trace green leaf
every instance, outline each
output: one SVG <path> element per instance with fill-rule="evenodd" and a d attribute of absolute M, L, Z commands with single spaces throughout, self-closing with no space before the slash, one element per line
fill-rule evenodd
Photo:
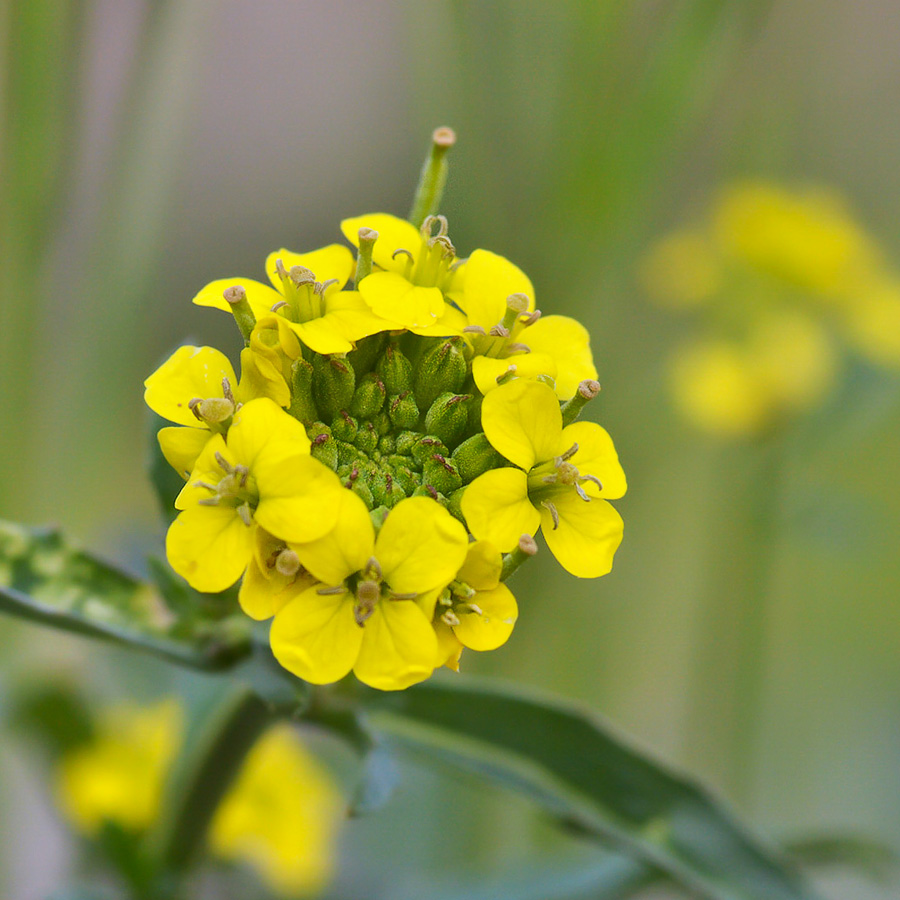
<path fill-rule="evenodd" d="M 216 620 L 185 620 L 177 615 L 152 586 L 70 545 L 54 529 L 31 529 L 0 520 L 0 611 L 37 623 L 67 631 L 129 645 L 188 667 L 209 670 L 226 669 L 250 653 L 250 622 L 240 614 Z"/>
<path fill-rule="evenodd" d="M 704 789 L 627 744 L 602 718 L 573 705 L 505 686 L 486 684 L 456 677 L 452 684 L 439 678 L 398 693 L 369 693 L 364 701 L 373 714 L 373 724 L 385 728 L 408 746 L 426 748 L 430 756 L 527 794 L 567 824 L 666 873 L 683 886 L 710 900 L 812 900 L 816 896 L 787 861 L 744 827 Z"/>

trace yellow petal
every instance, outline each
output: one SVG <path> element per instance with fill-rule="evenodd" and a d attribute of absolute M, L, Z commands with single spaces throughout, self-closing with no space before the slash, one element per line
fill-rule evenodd
<path fill-rule="evenodd" d="M 252 279 L 237 277 L 216 280 L 205 286 L 194 298 L 192 302 L 196 305 L 216 308 L 227 312 L 231 312 L 231 306 L 224 298 L 224 292 L 229 288 L 236 286 L 242 287 L 245 291 L 249 303 L 254 315 L 258 319 L 270 314 L 273 306 L 285 300 L 280 292 L 267 285 Z"/>
<path fill-rule="evenodd" d="M 225 590 L 237 581 L 248 564 L 253 552 L 253 527 L 245 525 L 233 508 L 218 506 L 195 506 L 180 513 L 168 530 L 166 540 L 166 554 L 172 568 L 198 591 L 213 593 Z"/>
<path fill-rule="evenodd" d="M 334 683 L 344 677 L 355 664 L 363 638 L 363 630 L 355 621 L 353 596 L 347 593 L 334 595 L 318 593 L 318 588 L 314 587 L 305 591 L 281 609 L 276 615 L 270 631 L 270 642 L 273 654 L 282 666 L 304 680 L 316 684 Z"/>
<path fill-rule="evenodd" d="M 173 426 L 162 428 L 158 433 L 157 437 L 161 451 L 165 459 L 179 474 L 182 478 L 187 479 L 194 467 L 199 456 L 209 440 L 213 437 L 213 432 L 203 428 Z"/>
<path fill-rule="evenodd" d="M 459 671 L 459 661 L 464 647 L 453 631 L 451 627 L 439 620 L 433 626 L 436 634 L 438 649 L 436 667 L 445 666 L 454 671 Z"/>
<path fill-rule="evenodd" d="M 421 234 L 410 222 L 389 214 L 373 213 L 343 220 L 341 224 L 342 232 L 349 242 L 358 248 L 358 231 L 363 227 L 374 229 L 379 235 L 373 247 L 373 262 L 382 269 L 402 272 L 405 268 L 406 257 L 402 256 L 397 261 L 391 257 L 396 249 L 405 249 L 417 256 L 420 251 L 422 240 Z"/>
<path fill-rule="evenodd" d="M 332 529 L 336 523 L 341 492 L 345 490 L 334 472 L 308 454 L 297 454 L 290 443 L 280 442 L 270 444 L 259 454 L 254 471 L 260 497 L 259 503 L 254 515 L 259 524 L 273 535 L 289 542 L 306 542 L 318 539 Z"/>
<path fill-rule="evenodd" d="M 517 339 L 529 346 L 533 354 L 547 354 L 554 358 L 557 368 L 555 376 L 557 396 L 562 400 L 567 400 L 574 396 L 581 380 L 597 378 L 597 371 L 594 365 L 590 345 L 590 336 L 586 328 L 574 319 L 556 314 L 541 318 L 522 332 Z"/>
<path fill-rule="evenodd" d="M 401 275 L 394 272 L 375 272 L 361 282 L 359 289 L 362 296 L 375 314 L 387 320 L 398 323 L 407 328 L 430 326 L 443 314 L 445 305 L 442 292 L 437 287 L 420 287 L 414 285 Z"/>
<path fill-rule="evenodd" d="M 443 311 L 433 323 L 423 326 L 416 326 L 409 329 L 414 333 L 421 336 L 432 337 L 440 337 L 457 335 L 461 334 L 468 323 L 466 316 L 459 310 L 445 302 Z"/>
<path fill-rule="evenodd" d="M 297 323 L 289 322 L 288 325 L 301 342 L 315 352 L 321 354 L 346 353 L 353 349 L 351 342 L 343 335 L 339 323 L 326 317 L 320 317 L 304 323 Z"/>
<path fill-rule="evenodd" d="M 220 398 L 224 396 L 222 380 L 227 380 L 232 388 L 238 383 L 232 365 L 224 354 L 211 347 L 188 346 L 179 348 L 164 364 L 145 380 L 145 401 L 152 410 L 164 418 L 182 425 L 196 427 L 200 424 L 188 405 L 192 399 Z"/>
<path fill-rule="evenodd" d="M 335 526 L 318 540 L 296 545 L 295 549 L 301 559 L 301 564 L 326 585 L 339 585 L 350 575 L 363 569 L 368 559 L 374 555 L 375 531 L 366 505 L 354 492 L 342 488 L 334 502 L 337 507 Z"/>
<path fill-rule="evenodd" d="M 517 267 L 503 257 L 486 250 L 478 249 L 473 252 L 463 267 L 464 271 L 461 275 L 463 286 L 461 304 L 471 325 L 478 325 L 487 330 L 501 322 L 507 310 L 506 299 L 512 293 L 523 293 L 529 298 L 529 310 L 534 309 L 534 289 L 528 277 Z"/>
<path fill-rule="evenodd" d="M 577 422 L 564 428 L 558 447 L 557 454 L 562 454 L 574 445 L 578 444 L 578 450 L 569 461 L 578 468 L 581 475 L 593 475 L 602 483 L 602 490 L 592 483 L 587 481 L 582 484 L 583 489 L 593 497 L 603 497 L 607 499 L 617 499 L 625 495 L 627 487 L 626 478 L 620 463 L 611 437 L 600 425 L 590 422 Z"/>
<path fill-rule="evenodd" d="M 364 624 L 362 645 L 354 669 L 356 676 L 367 685 L 382 690 L 401 690 L 430 676 L 434 669 L 437 655 L 437 640 L 431 624 L 416 604 L 410 601 L 391 601 L 382 599 L 377 605 L 373 614 Z"/>
<path fill-rule="evenodd" d="M 403 500 L 390 511 L 375 542 L 375 555 L 382 568 L 384 578 L 396 593 L 423 593 L 449 584 L 465 560 L 468 540 L 465 528 L 442 506 L 428 497 L 415 497 Z"/>
<path fill-rule="evenodd" d="M 337 282 L 325 292 L 340 291 L 349 279 L 355 264 L 351 253 L 344 245 L 332 244 L 323 248 L 306 253 L 300 254 L 285 249 L 281 249 L 269 254 L 266 260 L 266 273 L 276 290 L 280 292 L 282 284 L 280 277 L 277 273 L 276 262 L 280 259 L 288 271 L 297 266 L 304 267 L 312 272 L 317 282 L 324 283 L 333 279 Z"/>
<path fill-rule="evenodd" d="M 346 338 L 351 341 L 387 330 L 394 330 L 401 327 L 398 323 L 386 320 L 374 313 L 358 291 L 342 291 L 330 297 L 327 303 L 325 318 Z"/>
<path fill-rule="evenodd" d="M 242 403 L 261 398 L 269 398 L 279 406 L 285 408 L 290 405 L 291 397 L 290 389 L 280 370 L 269 360 L 255 353 L 248 347 L 241 351 L 241 378 L 235 394 L 237 400 Z"/>
<path fill-rule="evenodd" d="M 512 462 L 528 471 L 537 463 L 549 460 L 555 455 L 562 429 L 562 418 L 558 401 L 553 389 L 542 383 L 519 379 L 500 386 L 486 395 L 482 408 L 482 425 L 486 436 L 495 449 Z"/>
<path fill-rule="evenodd" d="M 464 646 L 477 651 L 487 651 L 495 649 L 505 643 L 511 634 L 518 616 L 518 610 L 515 598 L 509 589 L 502 583 L 490 590 L 477 592 L 474 601 L 481 610 L 483 614 L 458 612 L 459 624 L 453 627 L 454 633 Z"/>
<path fill-rule="evenodd" d="M 518 469 L 504 468 L 487 472 L 477 478 L 466 488 L 461 501 L 462 511 L 470 531 L 477 539 L 491 541 L 501 552 L 508 552 L 514 548 L 523 534 L 533 535 L 539 528 L 541 516 L 528 499 L 526 474 Z"/>
<path fill-rule="evenodd" d="M 549 548 L 561 565 L 570 573 L 580 578 L 592 578 L 607 574 L 611 569 L 615 552 L 621 542 L 623 533 L 623 522 L 617 511 L 605 500 L 597 499 L 585 501 L 573 490 L 554 496 L 553 501 L 559 516 L 559 526 L 555 529 L 551 513 L 546 508 L 541 511 L 542 532 Z"/>
<path fill-rule="evenodd" d="M 470 544 L 467 550 L 467 554 L 464 564 L 458 573 L 457 578 L 479 591 L 490 590 L 498 585 L 502 569 L 502 558 L 499 550 L 489 541 L 480 540 Z"/>
<path fill-rule="evenodd" d="M 296 453 L 308 453 L 310 446 L 309 439 L 302 424 L 283 410 L 274 402 L 266 397 L 247 402 L 238 412 L 228 433 L 227 442 L 229 448 L 239 462 L 253 470 L 258 456 L 265 447 L 275 442 L 288 442 Z"/>
<path fill-rule="evenodd" d="M 539 375 L 547 375 L 555 379 L 557 372 L 557 364 L 553 357 L 545 353 L 525 353 L 502 359 L 478 356 L 472 360 L 472 374 L 477 386 L 483 395 L 498 387 L 498 379 L 513 368 L 512 378 L 536 379 Z"/>

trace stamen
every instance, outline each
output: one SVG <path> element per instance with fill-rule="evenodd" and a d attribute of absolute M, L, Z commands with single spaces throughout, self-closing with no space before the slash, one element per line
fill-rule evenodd
<path fill-rule="evenodd" d="M 334 596 L 345 592 L 344 586 L 340 585 L 336 586 L 319 588 L 316 591 L 318 595 L 325 596 Z"/>
<path fill-rule="evenodd" d="M 414 263 L 415 261 L 413 254 L 408 250 L 404 248 L 399 248 L 392 252 L 392 260 L 396 259 L 398 255 L 406 255 L 410 261 L 410 262 Z"/>
<path fill-rule="evenodd" d="M 252 514 L 248 504 L 244 502 L 241 506 L 237 507 L 237 512 L 245 526 L 250 527 L 252 523 Z"/>
<path fill-rule="evenodd" d="M 199 406 L 202 401 L 202 398 L 192 398 L 188 403 L 189 408 L 198 420 L 199 421 L 203 421 L 199 410 Z"/>
<path fill-rule="evenodd" d="M 324 295 L 325 292 L 331 285 L 339 283 L 339 279 L 333 278 L 321 283 L 316 283 L 314 289 L 315 293 L 322 295 Z"/>
<path fill-rule="evenodd" d="M 549 501 L 542 501 L 541 505 L 549 511 L 553 520 L 553 530 L 556 530 L 559 526 L 560 518 L 557 510 L 554 504 Z"/>
<path fill-rule="evenodd" d="M 542 314 L 540 310 L 535 310 L 527 317 L 520 320 L 523 327 L 528 327 L 532 325 L 536 322 L 541 318 Z"/>
<path fill-rule="evenodd" d="M 580 476 L 580 481 L 589 481 L 595 484 L 602 492 L 603 486 L 600 480 L 596 476 L 590 475 L 584 475 Z"/>
<path fill-rule="evenodd" d="M 205 506 L 215 506 L 219 505 L 220 497 L 216 496 L 213 497 L 200 499 L 197 501 L 198 505 Z"/>
<path fill-rule="evenodd" d="M 560 456 L 556 458 L 556 464 L 557 466 L 573 457 L 578 452 L 579 446 L 577 442 Z"/>
<path fill-rule="evenodd" d="M 499 324 L 494 326 L 489 330 L 488 334 L 495 337 L 509 337 L 509 330 L 502 325 Z"/>
<path fill-rule="evenodd" d="M 270 309 L 271 312 L 276 312 L 281 308 L 289 306 L 288 302 L 285 300 L 280 300 L 274 304 Z"/>
<path fill-rule="evenodd" d="M 512 354 L 523 353 L 530 353 L 530 347 L 524 343 L 518 342 L 508 343 L 506 348 L 507 352 Z"/>
<path fill-rule="evenodd" d="M 581 485 L 576 483 L 574 487 L 580 498 L 587 502 L 591 500 L 590 496 L 585 492 Z"/>
<path fill-rule="evenodd" d="M 415 600 L 419 594 L 415 592 L 399 593 L 394 593 L 392 592 L 390 596 L 390 600 L 404 601 Z"/>
<path fill-rule="evenodd" d="M 382 569 L 376 558 L 373 556 L 368 559 L 366 563 L 365 571 L 374 573 L 379 579 L 382 577 Z"/>
<path fill-rule="evenodd" d="M 552 484 L 557 483 L 559 479 L 557 474 L 550 474 L 542 477 L 542 482 L 546 484 Z"/>
<path fill-rule="evenodd" d="M 241 488 L 245 487 L 249 476 L 249 468 L 242 465 L 236 465 L 234 468 L 233 473 L 239 477 L 239 485 Z"/>
<path fill-rule="evenodd" d="M 235 470 L 231 465 L 221 453 L 217 451 L 215 454 L 216 461 L 220 467 L 228 474 L 232 474 Z"/>
<path fill-rule="evenodd" d="M 451 627 L 459 625 L 460 621 L 459 619 L 452 610 L 448 610 L 442 614 L 440 618 L 446 624 Z"/>
<path fill-rule="evenodd" d="M 222 386 L 224 398 L 230 401 L 234 405 L 236 406 L 236 401 L 229 379 L 225 376 L 222 380 Z"/>
<path fill-rule="evenodd" d="M 499 385 L 505 384 L 515 377 L 517 370 L 517 366 L 514 364 L 510 364 L 505 372 L 496 377 L 496 383 Z"/>
<path fill-rule="evenodd" d="M 472 333 L 482 335 L 486 334 L 485 330 L 482 326 L 474 325 L 468 325 L 463 328 L 463 333 Z"/>
<path fill-rule="evenodd" d="M 474 614 L 481 616 L 483 615 L 483 611 L 476 603 L 469 602 L 463 605 L 468 611 Z"/>
<path fill-rule="evenodd" d="M 216 492 L 217 490 L 216 486 L 207 483 L 202 481 L 193 482 L 193 486 L 202 488 L 207 489 L 211 491 Z"/>

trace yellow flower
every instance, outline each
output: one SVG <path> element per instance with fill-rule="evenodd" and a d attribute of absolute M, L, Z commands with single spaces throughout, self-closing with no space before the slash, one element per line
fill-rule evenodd
<path fill-rule="evenodd" d="M 260 621 L 270 618 L 299 592 L 316 584 L 316 579 L 303 568 L 296 552 L 284 541 L 274 537 L 258 525 L 254 535 L 254 551 L 243 578 L 239 592 L 238 599 L 243 611 L 252 618 Z"/>
<path fill-rule="evenodd" d="M 217 811 L 211 825 L 209 840 L 211 851 L 220 858 L 244 862 L 253 867 L 272 890 L 287 897 L 318 893 L 327 883 L 332 873 L 337 833 L 344 811 L 342 799 L 326 772 L 305 749 L 293 729 L 287 723 L 274 727 L 264 734 L 250 752 L 233 786 Z"/>
<path fill-rule="evenodd" d="M 215 434 L 201 453 L 188 484 L 184 487 L 174 505 L 181 511 L 167 533 L 166 552 L 170 565 L 198 591 L 213 592 L 224 590 L 239 578 L 254 554 L 254 528 L 257 524 L 284 540 L 312 540 L 320 537 L 335 524 L 335 499 L 343 490 L 335 474 L 309 455 L 310 442 L 302 425 L 266 398 L 247 402 L 236 415 L 226 438 Z"/>
<path fill-rule="evenodd" d="M 732 186 L 723 192 L 713 213 L 714 233 L 725 253 L 788 284 L 824 297 L 846 297 L 861 280 L 880 267 L 879 253 L 868 237 L 847 212 L 840 198 L 823 189 L 798 190 L 790 191 L 770 183 L 749 181 Z"/>
<path fill-rule="evenodd" d="M 456 252 L 448 236 L 446 219 L 441 216 L 428 218 L 420 231 L 409 222 L 385 213 L 373 213 L 341 221 L 343 235 L 355 246 L 359 247 L 359 231 L 363 228 L 374 230 L 378 235 L 373 247 L 373 262 L 379 268 L 358 283 L 358 290 L 376 315 L 395 323 L 394 327 L 406 328 L 420 335 L 446 336 L 460 333 L 467 322 L 458 310 L 445 302 L 445 295 L 451 291 L 455 280 Z"/>
<path fill-rule="evenodd" d="M 832 385 L 836 364 L 834 351 L 823 329 L 810 317 L 793 311 L 766 316 L 755 322 L 746 340 L 741 343 L 719 338 L 697 340 L 681 348 L 673 359 L 670 376 L 675 401 L 683 414 L 704 430 L 725 437 L 745 437 L 763 432 L 784 416 L 815 405 Z"/>
<path fill-rule="evenodd" d="M 723 279 L 722 263 L 716 247 L 709 237 L 699 230 L 680 229 L 666 236 L 649 252 L 641 268 L 641 275 L 644 288 L 651 297 L 660 303 L 674 308 L 687 309 L 699 306 L 714 296 L 721 287 Z"/>
<path fill-rule="evenodd" d="M 487 541 L 477 541 L 469 545 L 465 562 L 452 583 L 441 592 L 435 607 L 434 625 L 438 641 L 438 665 L 446 665 L 456 671 L 463 647 L 479 651 L 493 650 L 504 644 L 511 634 L 518 615 L 517 603 L 511 591 L 501 582 L 502 558 L 498 550 Z"/>
<path fill-rule="evenodd" d="M 283 249 L 270 254 L 266 262 L 266 270 L 273 287 L 245 278 L 219 279 L 205 286 L 193 300 L 194 304 L 230 311 L 231 307 L 225 296 L 226 291 L 242 290 L 257 320 L 267 317 L 274 312 L 285 321 L 301 342 L 317 353 L 328 354 L 349 352 L 355 340 L 395 326 L 373 314 L 358 292 L 343 290 L 354 268 L 353 256 L 346 247 L 334 244 L 306 254 L 299 254 Z"/>
<path fill-rule="evenodd" d="M 158 438 L 163 455 L 172 467 L 186 478 L 206 444 L 214 434 L 225 430 L 235 411 L 237 402 L 234 391 L 237 381 L 233 368 L 225 355 L 213 348 L 186 345 L 181 347 L 145 381 L 145 402 L 158 415 L 181 426 L 161 428 Z"/>
<path fill-rule="evenodd" d="M 900 368 L 900 280 L 886 278 L 860 291 L 847 306 L 843 317 L 849 340 L 869 359 L 876 364 L 895 369 Z"/>
<path fill-rule="evenodd" d="M 624 528 L 620 515 L 603 498 L 617 499 L 625 494 L 626 481 L 610 437 L 600 425 L 580 421 L 563 428 L 560 407 L 553 390 L 539 382 L 516 380 L 497 388 L 485 397 L 482 409 L 483 432 L 495 449 L 518 467 L 497 469 L 482 474 L 466 488 L 461 505 L 469 529 L 476 538 L 490 541 L 504 552 L 514 549 L 522 534 L 534 534 L 541 526 L 547 544 L 563 567 L 578 577 L 597 577 L 609 571 Z"/>
<path fill-rule="evenodd" d="M 156 819 L 159 811 L 166 774 L 179 746 L 182 727 L 182 711 L 175 701 L 165 700 L 147 708 L 126 705 L 108 710 L 103 715 L 94 738 L 62 759 L 57 774 L 57 792 L 61 808 L 79 830 L 89 835 L 95 835 L 105 822 L 116 823 L 128 831 L 141 832 Z"/>
<path fill-rule="evenodd" d="M 453 579 L 465 558 L 468 540 L 465 529 L 441 506 L 430 498 L 416 497 L 403 500 L 389 512 L 377 536 L 367 507 L 352 491 L 344 490 L 340 498 L 337 525 L 317 541 L 293 545 L 301 563 L 321 584 L 303 591 L 276 613 L 270 636 L 273 653 L 283 666 L 305 680 L 318 684 L 335 682 L 352 670 L 363 683 L 384 690 L 402 689 L 432 674 L 438 650 L 429 610 L 427 614 L 415 600 L 445 586 Z"/>
<path fill-rule="evenodd" d="M 556 315 L 544 316 L 534 312 L 534 289 L 526 275 L 505 258 L 485 250 L 476 250 L 460 268 L 455 289 L 449 296 L 467 315 L 467 334 L 476 355 L 472 364 L 473 377 L 482 394 L 492 390 L 504 376 L 532 378 L 545 374 L 554 379 L 559 398 L 565 400 L 573 397 L 581 380 L 597 378 L 590 348 L 590 338 L 586 329 L 573 318 Z"/>

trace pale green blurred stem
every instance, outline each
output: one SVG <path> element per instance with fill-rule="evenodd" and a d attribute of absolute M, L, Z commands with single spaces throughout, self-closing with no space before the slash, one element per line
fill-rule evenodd
<path fill-rule="evenodd" d="M 10 459 L 28 459 L 27 439 L 36 418 L 30 401 L 40 294 L 45 276 L 46 251 L 52 237 L 65 172 L 71 160 L 73 95 L 77 82 L 83 4 L 69 0 L 12 0 L 0 6 L 0 181 L 0 270 L 3 279 L 0 300 L 0 455 L 0 502 L 3 514 L 17 517 L 23 513 L 27 495 L 22 463 L 9 465 Z M 64 289 L 64 281 L 56 279 L 57 288 Z"/>
<path fill-rule="evenodd" d="M 190 729 L 169 781 L 163 814 L 147 838 L 148 850 L 159 872 L 177 882 L 202 853 L 213 817 L 253 745 L 278 714 L 249 688 L 238 686 L 224 691 Z M 178 896 L 177 885 L 172 891 L 172 896 Z"/>
<path fill-rule="evenodd" d="M 718 508 L 711 511 L 705 588 L 696 609 L 697 623 L 691 672 L 687 738 L 690 763 L 701 765 L 741 807 L 748 811 L 753 805 L 764 695 L 772 576 L 779 548 L 779 521 L 781 516 L 784 457 L 784 434 L 778 434 L 744 445 L 719 447 L 714 470 Z"/>

